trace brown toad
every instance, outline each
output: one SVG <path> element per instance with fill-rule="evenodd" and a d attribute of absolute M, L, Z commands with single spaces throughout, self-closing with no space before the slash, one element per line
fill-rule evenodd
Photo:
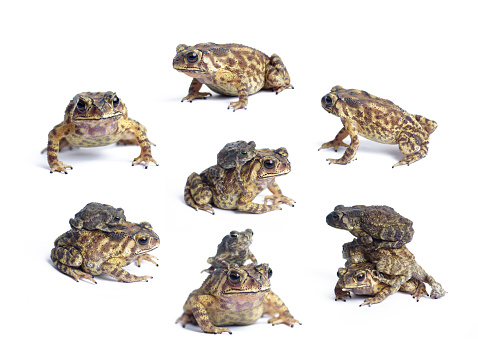
<path fill-rule="evenodd" d="M 437 128 L 437 123 L 422 116 L 410 114 L 390 101 L 372 95 L 364 91 L 352 89 L 345 89 L 340 86 L 335 86 L 321 101 L 322 107 L 328 112 L 341 118 L 343 127 L 333 140 L 323 144 L 319 150 L 332 147 L 337 151 L 339 145 L 347 148 L 343 156 L 339 159 L 327 159 L 328 163 L 346 164 L 354 160 L 359 146 L 358 135 L 377 142 L 388 144 L 398 144 L 401 152 L 407 156 L 394 165 L 408 165 L 425 157 L 428 153 L 429 135 Z M 341 141 L 349 135 L 351 139 L 350 146 Z"/>
<path fill-rule="evenodd" d="M 207 261 L 212 266 L 204 271 L 212 273 L 215 268 L 229 268 L 231 265 L 235 267 L 243 266 L 248 260 L 251 260 L 253 264 L 258 264 L 257 260 L 249 249 L 249 248 L 252 243 L 252 239 L 253 233 L 251 229 L 246 229 L 244 232 L 232 231 L 222 239 L 221 243 L 217 246 L 217 254 L 213 257 L 209 257 Z"/>
<path fill-rule="evenodd" d="M 248 196 L 247 190 L 245 188 L 240 174 L 243 165 L 252 159 L 257 155 L 256 145 L 255 142 L 236 141 L 236 142 L 227 143 L 217 155 L 217 165 L 216 170 L 218 171 L 216 175 L 218 182 L 217 181 L 218 188 L 222 191 L 222 179 L 224 176 L 224 171 L 227 169 L 235 169 L 235 173 L 237 184 L 245 195 Z"/>
<path fill-rule="evenodd" d="M 379 280 L 379 275 L 375 267 L 372 263 L 365 262 L 365 263 L 352 264 L 346 268 L 339 268 L 337 275 L 339 278 L 335 288 L 336 301 L 341 300 L 346 301 L 346 297 L 350 297 L 350 291 L 357 295 L 369 295 L 374 297 L 366 301 L 360 305 L 379 303 L 392 294 L 396 289 L 384 283 Z M 410 293 L 418 301 L 424 295 L 428 295 L 424 283 L 413 277 L 401 285 L 398 291 Z"/>
<path fill-rule="evenodd" d="M 136 121 L 128 117 L 128 113 L 125 105 L 114 92 L 84 92 L 76 95 L 70 102 L 65 111 L 64 121 L 56 126 L 49 132 L 48 139 L 47 154 L 48 162 L 51 168 L 51 172 L 62 172 L 67 173 L 66 169 L 73 167 L 65 164 L 58 159 L 58 153 L 62 148 L 75 146 L 82 147 L 96 147 L 108 145 L 117 142 L 121 144 L 140 144 L 141 152 L 139 156 L 133 160 L 133 165 L 143 162 L 146 169 L 151 162 L 157 165 L 151 154 L 151 143 L 146 136 L 146 128 Z"/>
<path fill-rule="evenodd" d="M 146 253 L 158 247 L 160 242 L 159 238 L 149 223 L 143 222 L 138 224 L 126 222 L 111 232 L 104 232 L 100 230 L 91 231 L 82 229 L 73 229 L 63 234 L 55 240 L 54 247 L 51 252 L 51 258 L 55 266 L 62 272 L 70 276 L 75 280 L 86 279 L 96 283 L 92 276 L 99 275 L 105 273 L 123 282 L 134 282 L 151 279 L 151 276 L 137 276 L 121 269 L 136 260 L 139 266 L 143 260 L 151 262 L 157 266 L 156 258 Z"/>
<path fill-rule="evenodd" d="M 176 320 L 184 327 L 189 323 L 199 326 L 204 332 L 215 334 L 225 332 L 232 333 L 229 329 L 222 326 L 243 325 L 249 325 L 255 322 L 264 314 L 275 316 L 267 321 L 273 325 L 282 323 L 293 327 L 294 323 L 299 323 L 290 313 L 287 307 L 277 295 L 270 289 L 270 278 L 273 273 L 267 263 L 258 265 L 249 265 L 240 267 L 222 268 L 216 268 L 206 279 L 200 288 L 191 292 L 183 308 L 185 312 Z"/>
<path fill-rule="evenodd" d="M 410 242 L 414 234 L 413 222 L 397 213 L 393 208 L 386 206 L 370 206 L 358 205 L 350 207 L 346 207 L 342 205 L 338 205 L 334 209 L 326 218 L 327 224 L 332 227 L 347 230 L 357 238 L 352 242 L 344 244 L 344 249 L 361 245 L 369 249 L 386 248 L 396 248 Z"/>
<path fill-rule="evenodd" d="M 71 227 L 75 229 L 96 230 L 101 230 L 105 232 L 111 232 L 127 221 L 122 208 L 115 208 L 109 205 L 94 202 L 90 202 L 80 212 L 76 213 L 74 218 L 69 221 Z"/>
<path fill-rule="evenodd" d="M 260 51 L 240 44 L 225 44 L 203 43 L 192 46 L 181 44 L 176 47 L 177 53 L 173 60 L 173 68 L 193 78 L 188 95 L 182 99 L 191 102 L 195 99 L 202 99 L 211 94 L 198 92 L 204 83 L 213 91 L 223 95 L 239 97 L 239 101 L 230 103 L 229 108 L 237 109 L 246 108 L 248 101 L 248 95 L 254 94 L 262 89 L 270 89 L 278 93 L 285 89 L 294 87 L 290 84 L 290 77 L 280 57 L 274 53 L 270 58 Z"/>
<path fill-rule="evenodd" d="M 444 296 L 446 293 L 442 286 L 417 263 L 413 254 L 404 246 L 398 248 L 390 249 L 383 248 L 368 250 L 361 246 L 357 246 L 349 249 L 344 252 L 344 257 L 347 261 L 346 266 L 349 267 L 354 263 L 370 262 L 375 266 L 377 279 L 380 282 L 391 287 L 385 291 L 388 295 L 397 292 L 401 288 L 403 284 L 413 279 L 417 279 L 418 281 L 428 283 L 432 289 L 430 297 L 435 299 Z M 363 305 L 370 305 L 381 301 L 380 297 L 376 298 L 370 298 L 366 299 Z"/>
<path fill-rule="evenodd" d="M 257 214 L 279 209 L 281 204 L 293 205 L 294 201 L 284 195 L 275 181 L 276 177 L 289 173 L 291 169 L 288 159 L 288 154 L 285 148 L 275 149 L 258 149 L 256 157 L 242 166 L 241 177 L 244 181 L 244 185 L 248 193 L 249 197 L 244 194 L 237 183 L 234 169 L 226 169 L 223 181 L 223 189 L 219 191 L 214 179 L 217 173 L 217 165 L 207 169 L 200 174 L 193 173 L 189 176 L 185 187 L 184 196 L 186 203 L 197 210 L 209 211 L 214 215 L 213 205 L 219 208 L 242 211 Z M 263 204 L 253 203 L 253 199 L 267 187 L 273 194 L 266 197 Z M 272 200 L 274 204 L 267 204 L 267 200 Z"/>

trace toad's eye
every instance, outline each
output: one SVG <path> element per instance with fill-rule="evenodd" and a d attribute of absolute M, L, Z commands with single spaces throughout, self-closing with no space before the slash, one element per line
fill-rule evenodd
<path fill-rule="evenodd" d="M 186 54 L 186 58 L 189 63 L 194 63 L 198 61 L 198 57 L 197 53 L 193 52 L 189 52 L 191 53 Z"/>
<path fill-rule="evenodd" d="M 333 101 L 331 97 L 329 95 L 325 95 L 327 96 L 324 96 L 324 101 L 327 106 L 329 106 L 333 105 Z"/>
<path fill-rule="evenodd" d="M 360 282 L 364 280 L 365 279 L 365 275 L 364 273 L 360 273 L 355 276 L 356 280 Z"/>
<path fill-rule="evenodd" d="M 233 238 L 237 238 L 238 236 L 238 235 L 235 231 L 231 231 L 233 232 L 230 232 L 230 237 Z"/>
<path fill-rule="evenodd" d="M 115 95 L 113 99 L 113 106 L 116 107 L 120 104 L 120 99 Z"/>
<path fill-rule="evenodd" d="M 271 278 L 273 273 L 271 268 L 269 268 L 267 278 L 270 279 Z"/>
<path fill-rule="evenodd" d="M 268 159 L 270 160 L 265 160 L 264 163 L 264 167 L 267 169 L 273 169 L 275 166 L 275 161 Z"/>
<path fill-rule="evenodd" d="M 121 218 L 117 216 L 114 218 L 115 221 L 119 221 Z"/>
<path fill-rule="evenodd" d="M 86 110 L 86 103 L 81 99 L 79 99 L 77 103 L 77 107 L 78 111 L 83 112 L 87 111 Z"/>
<path fill-rule="evenodd" d="M 228 274 L 228 278 L 229 280 L 232 284 L 236 284 L 239 283 L 241 281 L 241 277 L 239 273 L 236 271 L 232 271 Z"/>
<path fill-rule="evenodd" d="M 143 246 L 147 244 L 148 244 L 149 238 L 147 237 L 142 237 L 138 239 L 138 243 Z"/>
<path fill-rule="evenodd" d="M 340 219 L 339 215 L 338 215 L 334 213 L 332 216 L 332 219 L 335 220 L 339 220 Z"/>

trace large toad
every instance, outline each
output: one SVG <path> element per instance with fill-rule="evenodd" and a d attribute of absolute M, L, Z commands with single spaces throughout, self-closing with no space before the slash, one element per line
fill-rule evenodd
<path fill-rule="evenodd" d="M 351 297 L 350 292 L 359 295 L 369 295 L 374 297 L 368 299 L 359 306 L 373 304 L 381 302 L 393 293 L 398 290 L 384 283 L 379 280 L 379 275 L 375 267 L 372 263 L 364 262 L 365 263 L 352 264 L 345 268 L 339 268 L 337 275 L 339 278 L 335 288 L 336 301 L 341 300 L 346 301 L 346 297 Z M 413 277 L 401 285 L 398 291 L 409 293 L 418 301 L 423 295 L 427 295 L 425 283 Z"/>
<path fill-rule="evenodd" d="M 359 135 L 374 141 L 387 144 L 398 144 L 401 152 L 407 155 L 393 166 L 408 165 L 425 157 L 428 153 L 429 135 L 437 128 L 437 123 L 422 116 L 410 114 L 390 101 L 372 95 L 365 91 L 350 89 L 345 89 L 340 86 L 334 86 L 331 91 L 322 98 L 321 103 L 323 108 L 328 112 L 341 118 L 343 127 L 333 140 L 323 144 L 319 150 L 332 147 L 337 151 L 339 145 L 347 148 L 343 156 L 339 159 L 327 159 L 330 163 L 341 164 L 346 164 L 354 160 L 359 144 Z M 351 141 L 350 145 L 346 144 L 342 140 L 350 135 Z"/>
<path fill-rule="evenodd" d="M 287 307 L 277 295 L 271 291 L 270 280 L 272 272 L 267 263 L 259 265 L 249 265 L 241 267 L 217 268 L 209 275 L 200 288 L 191 292 L 184 306 L 184 313 L 176 320 L 184 327 L 189 323 L 199 326 L 204 332 L 217 334 L 224 332 L 233 333 L 225 326 L 240 325 L 249 325 L 255 322 L 264 314 L 275 316 L 267 321 L 273 324 L 285 324 L 292 327 L 295 323 L 299 323 L 290 313 Z"/>
<path fill-rule="evenodd" d="M 203 43 L 192 46 L 181 44 L 176 47 L 177 54 L 173 60 L 173 68 L 193 78 L 188 95 L 182 99 L 191 102 L 195 99 L 202 99 L 211 94 L 199 92 L 204 83 L 213 91 L 223 95 L 240 97 L 237 102 L 231 102 L 228 108 L 239 109 L 246 108 L 248 101 L 248 95 L 254 94 L 262 89 L 270 89 L 278 93 L 287 88 L 292 88 L 287 70 L 279 56 L 275 54 L 269 57 L 260 51 L 240 44 L 225 44 Z"/>
<path fill-rule="evenodd" d="M 276 150 L 264 149 L 258 150 L 255 158 L 244 164 L 241 169 L 241 177 L 248 195 L 244 194 L 236 179 L 235 169 L 225 169 L 221 190 L 217 186 L 217 165 L 208 168 L 200 174 L 192 173 L 188 178 L 184 192 L 184 197 L 187 204 L 197 210 L 209 211 L 214 215 L 213 205 L 219 208 L 259 214 L 279 209 L 281 204 L 293 205 L 294 201 L 290 198 L 284 196 L 275 180 L 276 177 L 289 173 L 291 169 L 288 159 L 288 154 L 286 148 L 280 148 Z M 273 194 L 265 196 L 264 204 L 253 203 L 253 199 L 267 187 Z M 267 200 L 272 200 L 274 204 L 267 204 Z"/>
<path fill-rule="evenodd" d="M 160 242 L 158 235 L 153 231 L 150 223 L 144 222 L 138 224 L 126 222 L 109 232 L 98 230 L 91 231 L 82 229 L 72 229 L 58 237 L 51 252 L 51 258 L 55 266 L 62 272 L 70 276 L 75 280 L 86 279 L 96 283 L 92 276 L 99 275 L 105 273 L 112 277 L 124 282 L 134 282 L 151 279 L 151 276 L 138 276 L 131 274 L 122 268 L 136 260 L 139 266 L 143 260 L 151 262 L 157 266 L 156 257 L 146 254 L 159 246 Z"/>
<path fill-rule="evenodd" d="M 121 144 L 140 144 L 141 152 L 139 156 L 133 160 L 133 165 L 143 162 L 146 169 L 151 162 L 157 165 L 151 154 L 151 143 L 146 136 L 146 128 L 136 121 L 128 117 L 128 113 L 125 105 L 115 93 L 109 92 L 85 92 L 77 94 L 70 102 L 65 111 L 64 121 L 56 126 L 49 132 L 48 139 L 47 154 L 48 162 L 51 168 L 51 172 L 62 172 L 67 173 L 66 169 L 72 169 L 72 166 L 65 164 L 58 159 L 58 153 L 62 148 L 75 146 L 80 147 L 96 147 L 108 145 L 117 142 Z"/>

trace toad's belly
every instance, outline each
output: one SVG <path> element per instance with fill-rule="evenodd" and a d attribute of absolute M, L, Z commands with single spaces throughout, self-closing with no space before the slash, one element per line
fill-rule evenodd
<path fill-rule="evenodd" d="M 229 309 L 225 310 L 221 309 L 209 309 L 207 310 L 209 318 L 212 324 L 216 326 L 248 325 L 253 323 L 257 321 L 263 314 L 263 307 L 262 302 L 261 304 L 250 308 L 246 306 L 248 305 L 243 305 L 242 309 Z"/>
<path fill-rule="evenodd" d="M 83 147 L 95 147 L 108 145 L 118 141 L 122 138 L 125 132 L 118 123 L 118 118 L 109 118 L 111 119 L 100 121 L 84 121 L 76 123 L 75 126 L 74 131 L 70 132 L 66 137 L 67 141 L 74 146 Z"/>
<path fill-rule="evenodd" d="M 232 84 L 228 83 L 217 83 L 213 84 L 208 82 L 207 86 L 213 91 L 220 94 L 230 96 L 238 96 L 238 91 L 237 87 Z M 264 84 L 264 79 L 259 82 L 254 82 L 248 81 L 246 88 L 248 95 L 256 93 L 263 88 Z"/>

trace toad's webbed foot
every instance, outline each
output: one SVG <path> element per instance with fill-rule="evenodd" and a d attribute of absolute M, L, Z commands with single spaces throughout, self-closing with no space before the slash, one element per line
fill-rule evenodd
<path fill-rule="evenodd" d="M 185 97 L 181 100 L 181 102 L 186 101 L 192 102 L 193 100 L 198 99 L 206 99 L 207 96 L 212 96 L 212 94 L 208 92 L 193 92 L 195 93 L 190 93 Z"/>

